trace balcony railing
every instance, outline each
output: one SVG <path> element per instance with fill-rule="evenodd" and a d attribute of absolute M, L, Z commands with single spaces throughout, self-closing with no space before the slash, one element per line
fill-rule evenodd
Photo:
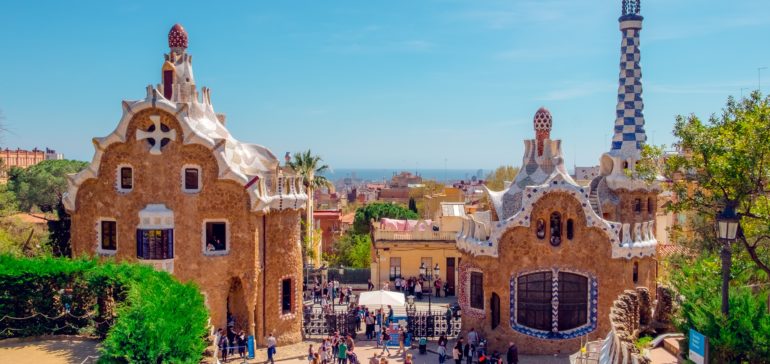
<path fill-rule="evenodd" d="M 454 243 L 457 232 L 453 231 L 402 231 L 384 230 L 374 229 L 374 241 L 450 241 Z"/>

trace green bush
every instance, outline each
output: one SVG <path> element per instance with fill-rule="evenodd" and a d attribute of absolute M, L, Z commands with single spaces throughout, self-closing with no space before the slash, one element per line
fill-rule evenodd
<path fill-rule="evenodd" d="M 1 255 L 0 260 L 0 319 L 0 338 L 31 336 L 49 334 L 84 334 L 104 338 L 101 361 L 111 363 L 194 363 L 199 361 L 206 346 L 205 340 L 208 317 L 202 295 L 193 283 L 182 284 L 165 272 L 158 272 L 147 266 L 125 263 L 99 262 L 93 259 L 23 258 Z"/>
<path fill-rule="evenodd" d="M 733 267 L 731 285 L 729 295 L 730 314 L 726 318 L 721 312 L 721 280 L 720 261 L 718 255 L 707 255 L 680 265 L 672 274 L 672 284 L 683 298 L 676 316 L 676 324 L 681 331 L 687 333 L 691 327 L 709 338 L 711 356 L 717 363 L 770 363 L 770 315 L 766 304 L 768 296 L 767 290 L 754 292 L 747 284 L 751 282 L 749 269 L 753 268 L 748 261 L 737 255 Z"/>

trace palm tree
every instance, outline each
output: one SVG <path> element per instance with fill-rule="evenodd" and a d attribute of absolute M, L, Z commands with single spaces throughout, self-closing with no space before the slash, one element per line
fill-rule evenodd
<path fill-rule="evenodd" d="M 304 152 L 295 153 L 292 159 L 287 160 L 288 165 L 297 173 L 303 177 L 303 183 L 306 189 L 308 197 L 306 212 L 306 238 L 314 250 L 318 249 L 313 242 L 313 230 L 314 189 L 331 186 L 330 181 L 321 174 L 329 170 L 329 166 L 322 163 L 322 157 L 311 154 L 311 149 Z M 321 256 L 320 251 L 315 251 L 315 260 L 319 261 Z"/>

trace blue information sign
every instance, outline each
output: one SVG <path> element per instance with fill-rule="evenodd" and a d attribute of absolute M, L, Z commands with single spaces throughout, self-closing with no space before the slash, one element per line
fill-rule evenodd
<path fill-rule="evenodd" d="M 689 359 L 698 364 L 708 364 L 708 338 L 704 335 L 690 328 L 689 335 Z"/>

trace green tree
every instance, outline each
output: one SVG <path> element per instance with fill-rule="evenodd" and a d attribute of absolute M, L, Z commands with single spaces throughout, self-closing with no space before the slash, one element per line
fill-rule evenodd
<path fill-rule="evenodd" d="M 44 212 L 54 212 L 61 200 L 68 187 L 66 176 L 80 171 L 88 166 L 87 162 L 68 160 L 46 160 L 25 169 L 15 168 L 11 169 L 8 183 L 9 189 L 15 193 L 21 211 L 30 211 L 35 207 Z"/>
<path fill-rule="evenodd" d="M 674 129 L 679 154 L 666 157 L 665 173 L 673 182 L 671 188 L 676 196 L 670 207 L 676 212 L 689 211 L 696 213 L 708 223 L 729 204 L 735 205 L 742 227 L 738 234 L 738 244 L 732 248 L 742 248 L 758 267 L 770 276 L 770 200 L 767 195 L 770 191 L 770 114 L 770 99 L 763 97 L 756 91 L 739 102 L 730 96 L 721 114 L 713 114 L 706 123 L 694 115 L 677 116 Z M 713 237 L 713 230 L 709 229 L 705 233 Z"/>
<path fill-rule="evenodd" d="M 419 217 L 416 213 L 399 204 L 383 202 L 374 202 L 360 208 L 356 212 L 353 227 L 355 233 L 360 234 L 368 234 L 370 230 L 370 223 L 372 219 L 377 220 L 383 218 L 406 219 L 418 219 Z"/>
<path fill-rule="evenodd" d="M 671 258 L 671 282 L 681 299 L 678 310 L 673 318 L 679 330 L 686 333 L 691 328 L 709 337 L 712 362 L 725 363 L 770 363 L 770 314 L 768 314 L 766 302 L 768 296 L 767 277 L 751 260 L 744 252 L 736 256 L 732 277 L 733 286 L 730 290 L 729 300 L 732 313 L 728 316 L 722 315 L 720 287 L 721 277 L 721 266 L 719 254 L 708 253 L 694 258 L 681 256 Z"/>
<path fill-rule="evenodd" d="M 71 255 L 70 242 L 70 218 L 63 207 L 62 198 L 68 187 L 66 176 L 80 171 L 88 166 L 87 162 L 68 160 L 47 160 L 25 169 L 15 168 L 11 169 L 8 185 L 9 190 L 13 191 L 16 196 L 20 211 L 28 212 L 35 209 L 45 212 L 52 212 L 56 214 L 55 218 L 48 219 L 49 238 L 48 242 L 53 253 L 58 256 L 67 256 Z"/>
<path fill-rule="evenodd" d="M 303 183 L 307 191 L 308 199 L 306 210 L 306 221 L 311 225 L 313 220 L 314 200 L 314 191 L 318 188 L 331 186 L 331 182 L 322 174 L 329 170 L 329 166 L 323 163 L 322 157 L 312 154 L 311 149 L 304 152 L 295 153 L 288 164 L 296 173 L 303 177 Z M 313 242 L 313 229 L 305 229 L 305 239 L 309 242 Z M 316 251 L 314 256 L 320 256 L 320 252 Z"/>
<path fill-rule="evenodd" d="M 505 165 L 497 168 L 492 172 L 488 174 L 485 180 L 485 184 L 490 190 L 497 191 L 503 190 L 505 186 L 505 182 L 510 182 L 514 181 L 519 171 L 519 167 L 514 167 L 509 165 Z"/>
<path fill-rule="evenodd" d="M 5 217 L 14 214 L 18 211 L 18 203 L 15 195 L 13 191 L 9 190 L 7 184 L 0 184 L 0 217 Z"/>
<path fill-rule="evenodd" d="M 342 266 L 354 268 L 369 268 L 371 261 L 371 239 L 369 235 L 365 234 L 357 234 L 349 231 L 341 236 L 335 243 L 333 247 L 333 254 L 325 256 L 325 260 L 332 266 Z"/>

